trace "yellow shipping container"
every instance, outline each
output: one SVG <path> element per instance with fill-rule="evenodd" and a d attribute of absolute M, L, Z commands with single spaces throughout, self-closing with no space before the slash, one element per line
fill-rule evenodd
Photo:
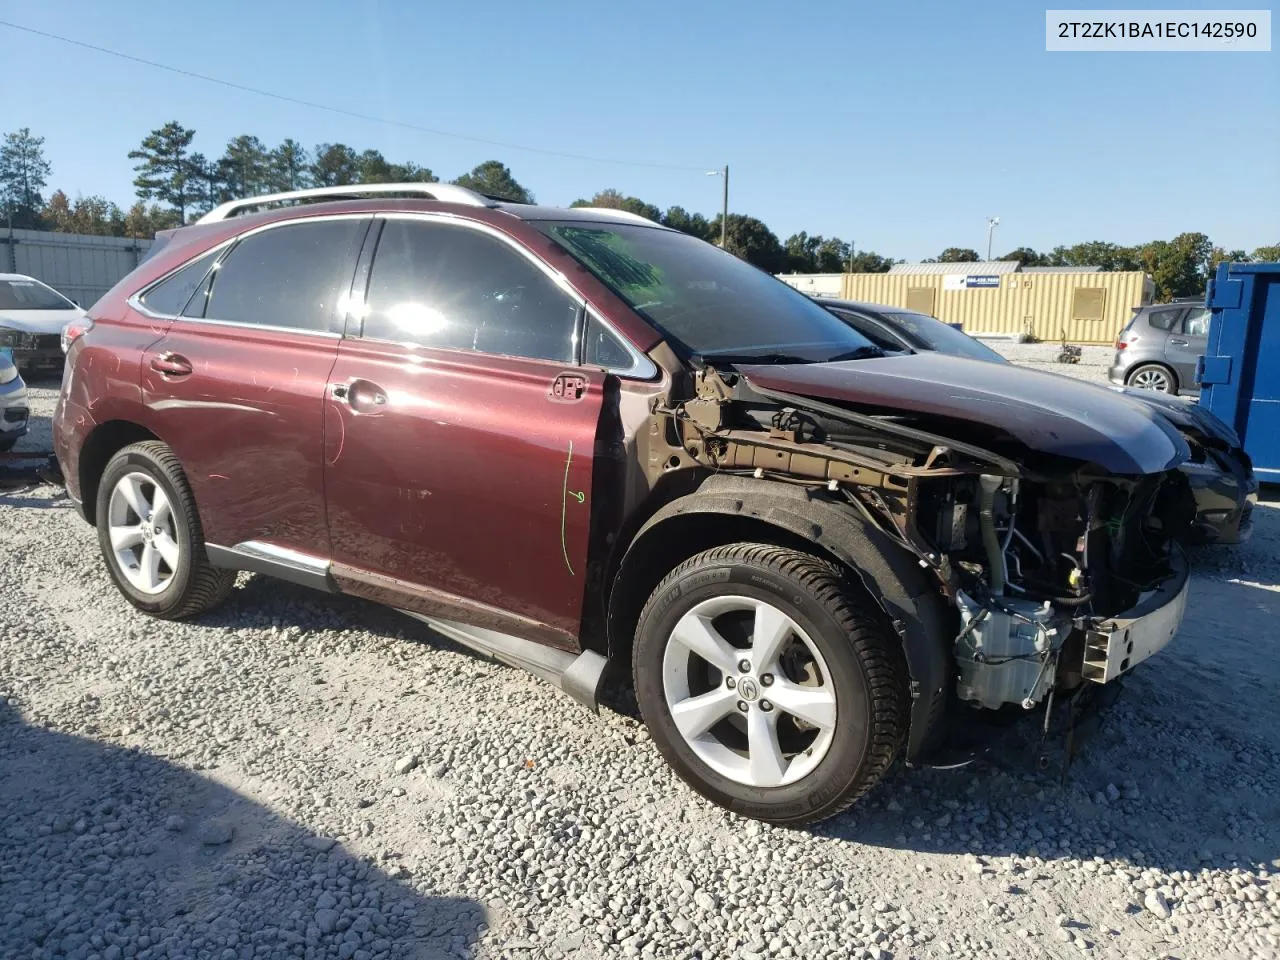
<path fill-rule="evenodd" d="M 1155 285 L 1144 272 L 1013 272 L 982 277 L 977 281 L 991 286 L 973 286 L 974 277 L 961 274 L 843 274 L 842 296 L 848 299 L 899 306 L 932 315 L 948 323 L 961 323 L 964 331 L 971 334 L 1031 334 L 1043 341 L 1057 341 L 1065 334 L 1070 342 L 1093 344 L 1112 342 L 1130 319 L 1134 308 L 1151 303 Z"/>

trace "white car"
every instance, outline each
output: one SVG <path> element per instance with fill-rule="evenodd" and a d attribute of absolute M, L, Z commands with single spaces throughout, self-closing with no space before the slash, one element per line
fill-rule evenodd
<path fill-rule="evenodd" d="M 42 369 L 60 369 L 63 362 L 61 334 L 68 322 L 85 317 L 85 310 L 40 281 L 25 275 L 0 273 L 0 349 L 8 349 L 15 365 L 22 371 L 30 372 Z"/>
<path fill-rule="evenodd" d="M 26 386 L 17 369 L 5 350 L 0 349 L 0 454 L 9 451 L 27 431 L 29 413 Z"/>

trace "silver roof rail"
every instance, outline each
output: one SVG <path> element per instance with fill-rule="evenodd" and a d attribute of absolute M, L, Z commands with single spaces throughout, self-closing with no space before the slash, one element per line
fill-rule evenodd
<path fill-rule="evenodd" d="M 662 226 L 658 222 L 633 212 L 617 208 L 601 207 L 592 207 L 588 206 L 576 208 L 582 210 L 604 214 L 630 220 L 641 223 Z"/>
<path fill-rule="evenodd" d="M 212 209 L 197 220 L 197 224 L 215 223 L 266 206 L 294 201 L 352 198 L 380 194 L 420 194 L 422 198 L 481 207 L 495 207 L 498 203 L 470 189 L 452 184 L 416 182 L 400 183 L 356 184 L 313 188 L 263 195 L 226 202 Z"/>

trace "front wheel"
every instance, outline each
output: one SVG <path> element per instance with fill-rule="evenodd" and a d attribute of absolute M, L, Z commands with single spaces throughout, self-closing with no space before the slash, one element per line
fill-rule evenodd
<path fill-rule="evenodd" d="M 906 734 L 909 709 L 907 669 L 900 645 L 869 599 L 836 565 L 800 551 L 744 542 L 705 551 L 675 568 L 652 594 L 639 619 L 633 657 L 636 692 L 642 715 L 663 755 L 681 777 L 705 797 L 740 814 L 781 825 L 800 826 L 838 813 L 871 788 L 890 766 Z"/>
<path fill-rule="evenodd" d="M 99 484 L 96 508 L 96 522 L 100 547 L 112 577 L 122 594 L 138 609 L 162 619 L 177 619 L 202 613 L 224 600 L 234 585 L 236 572 L 212 567 L 205 553 L 202 529 L 186 477 L 169 446 L 157 441 L 147 441 L 124 447 L 109 461 Z"/>

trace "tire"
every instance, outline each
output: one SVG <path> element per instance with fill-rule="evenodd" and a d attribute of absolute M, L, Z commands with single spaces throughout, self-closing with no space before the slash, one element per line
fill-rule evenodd
<path fill-rule="evenodd" d="M 109 461 L 98 486 L 96 513 L 99 544 L 111 576 L 121 593 L 136 608 L 160 619 L 179 619 L 197 615 L 215 607 L 228 596 L 235 583 L 236 571 L 211 567 L 205 552 L 202 528 L 190 489 L 178 459 L 167 445 L 158 441 L 146 441 L 124 447 Z"/>
<path fill-rule="evenodd" d="M 1176 395 L 1178 391 L 1177 377 L 1169 368 L 1157 363 L 1138 364 L 1127 376 L 1126 385 L 1143 389 L 1149 389 L 1168 394 Z"/>
<path fill-rule="evenodd" d="M 743 816 L 785 826 L 801 826 L 839 813 L 868 791 L 888 770 L 906 736 L 909 714 L 909 675 L 900 643 L 868 597 L 836 565 L 800 551 L 761 544 L 740 543 L 708 550 L 678 565 L 656 588 L 639 617 L 633 655 L 634 682 L 642 716 L 659 750 L 678 775 L 704 797 Z"/>

